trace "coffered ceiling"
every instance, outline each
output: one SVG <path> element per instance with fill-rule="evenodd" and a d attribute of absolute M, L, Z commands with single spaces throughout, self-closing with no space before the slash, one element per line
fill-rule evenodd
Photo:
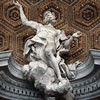
<path fill-rule="evenodd" d="M 77 31 L 81 31 L 82 35 L 79 39 L 74 39 L 71 45 L 71 49 L 69 53 L 65 56 L 67 57 L 66 61 L 69 62 L 74 62 L 77 60 L 84 61 L 87 59 L 89 51 L 89 49 L 100 49 L 100 0 L 18 0 L 23 6 L 25 13 L 25 14 L 29 20 L 32 20 L 43 23 L 42 22 L 43 16 L 43 12 L 47 11 L 45 10 L 51 10 L 49 11 L 55 12 L 57 21 L 54 25 L 56 28 L 63 29 L 67 35 Z M 20 64 L 25 64 L 26 62 L 25 58 L 23 56 L 23 52 L 25 41 L 30 38 L 34 36 L 36 32 L 37 31 L 33 29 L 24 25 L 22 25 L 19 14 L 19 10 L 18 9 L 12 2 L 12 0 L 0 0 L 0 51 L 13 50 L 13 56 L 16 62 L 17 62 Z"/>

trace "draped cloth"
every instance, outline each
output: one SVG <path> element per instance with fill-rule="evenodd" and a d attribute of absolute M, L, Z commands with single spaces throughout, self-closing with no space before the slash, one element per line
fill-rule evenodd
<path fill-rule="evenodd" d="M 65 63 L 63 58 L 61 58 L 58 52 L 60 52 L 58 51 L 64 48 L 63 43 L 60 43 L 60 40 L 64 41 L 69 39 L 65 36 L 64 32 L 61 33 L 63 34 L 59 34 L 55 40 L 56 46 L 57 55 L 56 58 L 58 62 L 59 68 L 61 72 L 62 77 L 64 78 L 63 82 L 58 82 L 57 77 L 53 69 L 48 64 L 48 62 L 45 55 L 44 49 L 47 44 L 48 46 L 48 41 L 45 37 L 45 36 L 43 37 L 38 34 L 39 35 L 35 35 L 32 39 L 27 40 L 24 47 L 24 51 L 23 55 L 26 57 L 29 62 L 29 64 L 28 65 L 24 65 L 23 69 L 24 75 L 28 78 L 26 79 L 33 80 L 34 80 L 34 85 L 37 89 L 41 89 L 41 91 L 45 91 L 48 95 L 53 95 L 67 93 L 67 92 L 72 90 L 71 83 L 70 85 L 69 79 L 71 79 L 75 78 L 76 70 L 77 63 L 76 65 L 76 63 L 68 65 L 66 64 Z M 71 93 L 70 91 L 69 97 L 72 98 L 73 98 Z M 69 99 L 72 100 L 74 99 Z"/>

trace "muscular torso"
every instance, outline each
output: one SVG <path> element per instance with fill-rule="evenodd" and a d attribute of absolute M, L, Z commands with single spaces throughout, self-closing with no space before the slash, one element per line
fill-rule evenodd
<path fill-rule="evenodd" d="M 55 40 L 60 32 L 61 31 L 56 29 L 52 26 L 44 25 L 40 27 L 39 27 L 37 31 L 37 36 L 38 36 L 43 39 L 47 40 L 47 44 L 46 49 L 52 50 L 54 53 L 56 50 L 56 45 Z"/>
<path fill-rule="evenodd" d="M 57 29 L 56 29 L 52 26 L 48 26 L 44 25 L 40 27 L 39 28 L 37 31 L 37 35 L 42 38 L 45 38 L 49 41 L 53 41 L 51 42 L 55 41 L 56 36 L 57 38 L 58 33 Z"/>

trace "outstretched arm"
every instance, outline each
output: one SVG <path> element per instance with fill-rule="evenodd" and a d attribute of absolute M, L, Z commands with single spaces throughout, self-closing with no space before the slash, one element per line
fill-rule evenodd
<path fill-rule="evenodd" d="M 73 38 L 77 38 L 81 36 L 80 31 L 78 31 L 74 33 L 73 33 L 72 37 L 71 35 L 66 37 L 65 33 L 64 32 L 63 30 L 61 34 L 61 39 L 62 41 L 60 45 L 57 49 L 59 51 L 67 51 L 67 53 L 70 49 L 71 42 L 73 41 Z"/>
<path fill-rule="evenodd" d="M 72 43 L 73 38 L 77 38 L 81 36 L 80 31 L 76 31 L 78 32 L 73 33 L 72 37 L 71 35 L 69 39 L 64 41 L 64 46 L 65 48 L 69 48 L 70 50 L 71 41 Z"/>
<path fill-rule="evenodd" d="M 15 3 L 15 0 L 13 0 L 13 5 L 14 3 L 17 7 L 18 5 L 18 7 L 20 11 L 20 17 L 23 25 L 26 25 L 31 27 L 35 29 L 37 29 L 39 24 L 39 23 L 32 21 L 28 21 L 28 20 L 25 15 L 21 4 L 17 1 Z"/>

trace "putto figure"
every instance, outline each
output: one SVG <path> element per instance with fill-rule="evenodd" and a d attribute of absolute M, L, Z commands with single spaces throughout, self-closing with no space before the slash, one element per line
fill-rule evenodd
<path fill-rule="evenodd" d="M 67 65 L 65 64 L 64 60 L 61 56 L 62 53 L 67 52 L 70 50 L 70 45 L 74 37 L 75 38 L 81 37 L 80 36 L 80 32 L 73 33 L 73 35 L 69 37 L 68 37 L 65 35 L 63 30 L 60 30 L 53 27 L 53 23 L 56 22 L 56 18 L 54 12 L 48 11 L 44 12 L 43 18 L 44 17 L 43 24 L 33 21 L 29 21 L 26 17 L 23 10 L 22 6 L 17 0 L 16 2 L 13 0 L 13 4 L 14 4 L 19 8 L 20 12 L 20 17 L 23 25 L 26 25 L 32 28 L 37 30 L 36 35 L 31 39 L 27 40 L 27 41 L 25 44 L 24 53 L 23 53 L 26 58 L 29 62 L 29 64 L 23 66 L 23 72 L 27 79 L 34 82 L 34 86 L 41 91 L 44 91 L 47 96 L 47 97 L 51 95 L 56 96 L 57 94 L 61 94 L 62 98 L 66 100 L 73 100 L 73 96 L 71 92 L 72 90 L 71 83 L 70 85 L 69 79 L 71 79 L 75 78 L 76 67 L 79 63 L 78 61 L 73 64 Z M 48 100 L 48 98 L 45 99 Z"/>

